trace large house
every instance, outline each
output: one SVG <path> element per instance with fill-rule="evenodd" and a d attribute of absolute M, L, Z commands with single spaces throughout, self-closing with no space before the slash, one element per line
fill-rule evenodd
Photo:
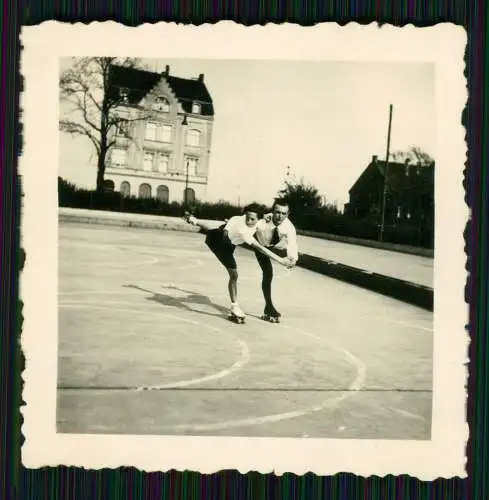
<path fill-rule="evenodd" d="M 126 119 L 113 130 L 115 143 L 110 149 L 106 165 L 105 178 L 106 188 L 118 191 L 127 196 L 154 197 L 166 202 L 179 201 L 191 202 L 196 199 L 205 199 L 208 178 L 214 114 L 213 102 L 204 82 L 203 73 L 194 79 L 185 79 L 171 75 L 169 66 L 161 73 L 119 66 L 111 66 L 109 80 L 109 96 L 120 101 L 117 111 L 119 116 Z"/>
<path fill-rule="evenodd" d="M 402 163 L 389 161 L 387 171 L 385 214 L 385 224 L 391 226 L 406 225 L 432 229 L 434 224 L 434 162 L 429 164 L 415 164 L 407 162 Z M 386 177 L 386 166 L 385 161 L 379 161 L 375 155 L 349 191 L 349 203 L 345 205 L 345 214 L 360 218 L 368 218 L 380 221 Z"/>

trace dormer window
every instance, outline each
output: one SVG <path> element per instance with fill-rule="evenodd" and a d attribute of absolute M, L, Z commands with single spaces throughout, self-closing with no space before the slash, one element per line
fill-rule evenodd
<path fill-rule="evenodd" d="M 192 105 L 192 113 L 195 114 L 200 114 L 201 112 L 201 105 L 197 103 L 194 102 Z"/>
<path fill-rule="evenodd" d="M 119 96 L 120 100 L 124 103 L 127 103 L 129 99 L 129 89 L 124 87 L 123 87 L 119 89 Z"/>
<path fill-rule="evenodd" d="M 169 112 L 170 110 L 170 105 L 168 100 L 164 97 L 156 97 L 155 102 L 155 108 L 159 111 L 165 112 Z"/>

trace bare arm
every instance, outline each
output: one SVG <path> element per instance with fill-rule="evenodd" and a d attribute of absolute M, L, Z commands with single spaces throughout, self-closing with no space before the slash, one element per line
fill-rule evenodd
<path fill-rule="evenodd" d="M 289 267 L 284 258 L 278 256 L 273 253 L 263 246 L 257 241 L 253 240 L 250 244 L 251 247 L 257 250 L 263 254 L 274 260 L 280 264 Z"/>

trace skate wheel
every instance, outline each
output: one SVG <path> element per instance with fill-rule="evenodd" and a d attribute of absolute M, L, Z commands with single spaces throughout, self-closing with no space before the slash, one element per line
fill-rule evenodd
<path fill-rule="evenodd" d="M 234 322 L 238 324 L 244 324 L 245 320 L 245 318 L 234 316 L 236 315 L 229 315 L 228 318 L 229 320 Z"/>

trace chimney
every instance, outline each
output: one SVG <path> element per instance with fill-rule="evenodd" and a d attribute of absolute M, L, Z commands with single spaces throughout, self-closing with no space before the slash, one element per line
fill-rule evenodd
<path fill-rule="evenodd" d="M 167 65 L 165 67 L 165 73 L 164 71 L 165 76 L 168 76 L 170 72 L 170 67 L 171 66 Z"/>
<path fill-rule="evenodd" d="M 378 159 L 378 156 L 377 155 L 373 155 L 372 158 L 372 162 L 374 165 L 377 161 Z"/>
<path fill-rule="evenodd" d="M 198 81 L 200 82 L 204 82 L 204 74 L 199 74 Z"/>

